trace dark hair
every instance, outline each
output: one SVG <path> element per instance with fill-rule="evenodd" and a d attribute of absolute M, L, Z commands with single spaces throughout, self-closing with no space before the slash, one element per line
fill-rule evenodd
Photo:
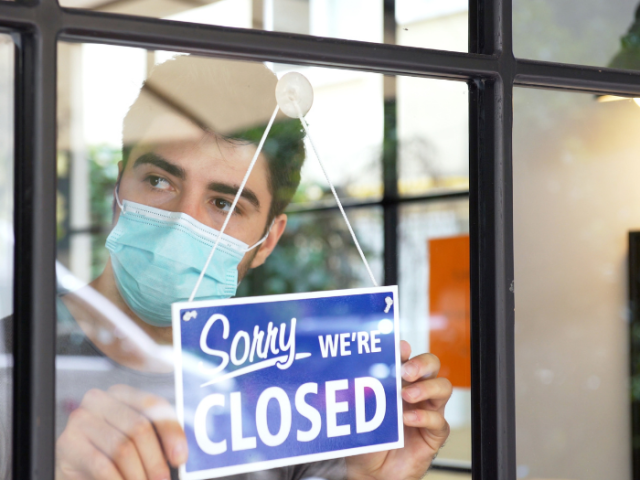
<path fill-rule="evenodd" d="M 138 96 L 130 108 L 123 122 L 123 163 L 125 168 L 132 149 L 144 136 L 148 136 L 152 121 L 159 116 L 168 116 L 175 120 L 176 131 L 158 132 L 156 142 L 169 142 L 188 139 L 190 134 L 203 131 L 215 135 L 222 141 L 258 143 L 275 108 L 275 86 L 278 78 L 263 64 L 184 55 L 180 55 L 155 67 L 143 85 Z M 294 195 L 300 183 L 301 169 L 305 159 L 304 132 L 299 120 L 289 118 L 279 113 L 266 140 L 262 151 L 267 160 L 269 176 L 267 180 L 272 199 L 267 224 L 276 216 L 284 212 Z"/>
<path fill-rule="evenodd" d="M 269 172 L 268 184 L 272 197 L 269 215 L 268 224 L 276 216 L 284 212 L 294 195 L 299 185 L 301 178 L 301 168 L 305 160 L 304 137 L 304 132 L 299 120 L 290 119 L 274 123 L 265 142 L 262 150 L 267 160 Z M 264 127 L 260 127 L 236 134 L 234 138 L 254 143 L 258 143 L 264 132 Z"/>

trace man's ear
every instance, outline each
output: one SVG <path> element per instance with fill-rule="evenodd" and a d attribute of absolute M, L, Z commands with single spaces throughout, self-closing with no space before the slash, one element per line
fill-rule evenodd
<path fill-rule="evenodd" d="M 275 218 L 273 223 L 269 231 L 269 235 L 265 240 L 258 248 L 258 250 L 250 265 L 250 268 L 255 268 L 262 265 L 275 248 L 285 230 L 287 222 L 287 214 L 281 214 Z"/>

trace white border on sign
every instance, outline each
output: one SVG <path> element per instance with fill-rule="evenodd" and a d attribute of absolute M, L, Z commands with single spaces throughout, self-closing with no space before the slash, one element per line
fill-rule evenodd
<path fill-rule="evenodd" d="M 387 286 L 318 292 L 283 294 L 253 297 L 185 302 L 179 302 L 172 304 L 172 323 L 174 350 L 176 351 L 174 369 L 177 417 L 184 430 L 184 398 L 182 375 L 181 326 L 180 310 L 187 308 L 201 308 L 205 307 L 265 303 L 280 301 L 348 296 L 376 293 L 391 293 L 393 297 L 394 325 L 394 336 L 396 352 L 395 371 L 397 398 L 398 432 L 399 436 L 397 442 L 345 449 L 326 452 L 231 466 L 187 473 L 184 464 L 178 468 L 181 480 L 202 480 L 287 466 L 339 458 L 349 456 L 395 449 L 404 448 L 404 428 L 402 412 L 401 383 L 401 364 L 400 347 L 398 286 Z"/>

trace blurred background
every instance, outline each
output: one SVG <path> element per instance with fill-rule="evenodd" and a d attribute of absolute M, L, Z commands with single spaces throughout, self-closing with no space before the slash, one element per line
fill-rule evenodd
<path fill-rule="evenodd" d="M 629 232 L 640 230 L 639 149 L 640 109 L 634 100 L 574 93 L 516 88 L 514 94 L 513 167 L 514 184 L 516 415 L 518 478 L 551 479 L 627 479 L 640 477 L 640 449 L 638 315 L 629 298 L 628 284 L 637 281 L 638 272 L 629 270 Z M 640 27 L 637 0 L 566 0 L 562 2 L 546 0 L 513 0 L 514 50 L 516 57 L 624 69 L 640 69 Z"/>

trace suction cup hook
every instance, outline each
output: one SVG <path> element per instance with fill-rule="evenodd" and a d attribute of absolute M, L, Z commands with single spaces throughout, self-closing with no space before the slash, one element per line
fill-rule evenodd
<path fill-rule="evenodd" d="M 300 118 L 305 116 L 310 109 L 313 103 L 313 87 L 304 75 L 297 72 L 291 72 L 286 74 L 278 81 L 275 92 L 277 102 L 280 109 L 288 116 L 292 118 Z"/>

